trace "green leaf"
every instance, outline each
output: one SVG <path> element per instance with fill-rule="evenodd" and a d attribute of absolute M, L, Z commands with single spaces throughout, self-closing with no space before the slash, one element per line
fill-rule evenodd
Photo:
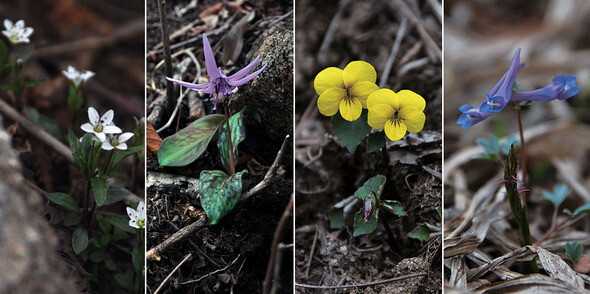
<path fill-rule="evenodd" d="M 134 267 L 136 274 L 140 276 L 143 269 L 144 264 L 144 260 L 143 251 L 138 248 L 139 247 L 134 247 L 132 253 L 132 260 Z"/>
<path fill-rule="evenodd" d="M 247 169 L 230 176 L 219 170 L 206 170 L 201 172 L 198 185 L 201 205 L 206 212 L 208 217 L 208 224 L 211 225 L 217 224 L 221 219 L 231 211 L 240 199 L 242 192 L 242 182 L 241 178 L 244 173 L 247 173 Z"/>
<path fill-rule="evenodd" d="M 373 232 L 376 228 L 378 220 L 379 214 L 379 209 L 375 209 L 372 214 L 372 215 L 368 221 L 365 221 L 363 217 L 362 208 L 361 211 L 356 213 L 354 221 L 354 230 L 353 235 L 354 237 Z"/>
<path fill-rule="evenodd" d="M 381 196 L 386 179 L 384 175 L 377 175 L 367 180 L 354 194 L 357 197 L 362 200 L 364 200 L 366 196 L 373 192 L 375 193 L 376 199 L 378 203 L 381 198 Z"/>
<path fill-rule="evenodd" d="M 120 161 L 126 157 L 131 155 L 142 151 L 143 150 L 143 146 L 134 146 L 122 151 L 116 151 L 115 155 L 113 155 L 111 162 L 105 173 L 107 175 L 111 175 L 114 169 Z"/>
<path fill-rule="evenodd" d="M 426 224 L 421 224 L 417 227 L 407 235 L 408 237 L 416 239 L 423 241 L 428 241 L 430 237 L 430 230 Z"/>
<path fill-rule="evenodd" d="M 353 122 L 350 122 L 343 119 L 339 113 L 338 113 L 331 118 L 331 126 L 332 130 L 335 134 L 342 142 L 350 153 L 353 153 L 357 147 L 367 135 L 371 129 L 367 122 L 367 110 L 363 108 L 360 118 Z"/>
<path fill-rule="evenodd" d="M 335 229 L 339 229 L 343 227 L 344 225 L 344 211 L 343 207 L 332 207 L 329 212 L 330 228 Z"/>
<path fill-rule="evenodd" d="M 77 211 L 78 212 L 71 212 L 65 215 L 63 219 L 63 224 L 66 226 L 73 226 L 77 225 L 81 222 L 82 216 L 81 212 Z"/>
<path fill-rule="evenodd" d="M 106 268 L 110 270 L 111 271 L 115 271 L 117 269 L 117 265 L 116 264 L 111 258 L 107 256 L 104 261 Z"/>
<path fill-rule="evenodd" d="M 34 123 L 55 137 L 59 139 L 63 139 L 63 133 L 60 127 L 56 121 L 46 116 L 41 114 L 34 108 L 25 106 L 23 108 L 28 118 Z"/>
<path fill-rule="evenodd" d="M 367 151 L 368 153 L 379 150 L 385 146 L 386 139 L 385 138 L 385 133 L 381 131 L 375 133 L 369 134 L 367 142 Z"/>
<path fill-rule="evenodd" d="M 113 275 L 117 283 L 122 287 L 131 292 L 136 292 L 134 291 L 133 282 L 133 272 L 134 271 L 130 270 L 123 273 L 118 273 Z"/>
<path fill-rule="evenodd" d="M 129 226 L 129 219 L 126 217 L 119 216 L 113 215 L 108 215 L 106 216 L 102 216 L 104 221 L 112 225 L 117 228 L 129 233 L 135 234 L 135 228 Z"/>
<path fill-rule="evenodd" d="M 104 261 L 105 257 L 105 253 L 101 251 L 96 251 L 92 253 L 88 256 L 89 260 L 95 263 L 100 263 Z"/>
<path fill-rule="evenodd" d="M 94 192 L 95 201 L 98 206 L 98 207 L 103 206 L 106 200 L 107 196 L 107 188 L 106 181 L 102 179 L 98 178 L 91 178 L 90 180 L 92 188 Z"/>
<path fill-rule="evenodd" d="M 28 80 L 24 85 L 24 87 L 25 89 L 30 88 L 41 85 L 45 83 L 45 80 L 41 79 L 31 79 L 33 80 Z"/>
<path fill-rule="evenodd" d="M 590 213 L 590 202 L 586 203 L 586 204 L 579 207 L 574 211 L 573 215 L 577 217 L 578 216 L 586 213 Z"/>
<path fill-rule="evenodd" d="M 80 227 L 79 227 L 73 232 L 72 241 L 72 245 L 73 251 L 77 254 L 79 254 L 87 248 L 88 244 L 88 235 L 86 230 Z"/>
<path fill-rule="evenodd" d="M 126 198 L 126 197 L 131 194 L 123 189 L 111 189 L 113 188 L 109 189 L 108 188 L 106 200 L 103 204 L 103 206 L 112 204 L 120 201 Z"/>
<path fill-rule="evenodd" d="M 396 215 L 400 217 L 408 215 L 407 214 L 402 205 L 399 201 L 393 200 L 383 200 L 381 204 L 383 208 Z"/>
<path fill-rule="evenodd" d="M 237 161 L 238 151 L 238 147 L 239 143 L 243 141 L 246 137 L 242 114 L 241 111 L 230 117 L 229 122 L 231 131 L 231 135 L 234 159 L 235 159 L 234 168 Z M 231 170 L 230 165 L 230 156 L 228 135 L 227 128 L 227 122 L 224 120 L 220 126 L 219 138 L 217 142 L 217 145 L 220 153 L 221 161 L 226 170 Z"/>
<path fill-rule="evenodd" d="M 567 186 L 568 185 L 562 184 L 557 184 L 559 185 L 555 185 L 553 191 L 551 192 L 544 190 L 543 193 L 543 199 L 544 199 L 551 202 L 558 208 L 565 199 L 571 192 Z"/>
<path fill-rule="evenodd" d="M 211 114 L 203 117 L 197 120 L 175 134 L 164 139 L 161 144 L 158 151 L 158 161 L 161 166 L 185 166 L 193 162 L 204 153 L 210 141 L 216 132 L 219 126 L 224 120 L 224 116 L 219 114 Z"/>
<path fill-rule="evenodd" d="M 66 208 L 72 211 L 80 211 L 80 210 L 77 203 L 70 195 L 63 193 L 50 193 L 45 195 L 50 201 L 56 204 Z"/>
<path fill-rule="evenodd" d="M 583 247 L 579 242 L 575 241 L 576 242 L 567 242 L 565 246 L 566 255 L 576 263 L 579 261 L 583 253 Z"/>

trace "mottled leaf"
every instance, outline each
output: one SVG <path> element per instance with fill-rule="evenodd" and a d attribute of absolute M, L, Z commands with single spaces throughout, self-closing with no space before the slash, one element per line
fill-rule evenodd
<path fill-rule="evenodd" d="M 384 175 L 377 175 L 367 180 L 354 194 L 357 197 L 362 200 L 364 200 L 366 196 L 370 194 L 371 192 L 375 193 L 376 198 L 377 202 L 379 202 L 386 179 Z"/>
<path fill-rule="evenodd" d="M 338 113 L 331 118 L 331 126 L 332 130 L 335 134 L 342 142 L 350 153 L 353 153 L 357 147 L 367 135 L 370 132 L 371 128 L 368 124 L 367 119 L 367 110 L 363 108 L 360 118 L 355 121 L 351 122 L 343 119 L 339 113 Z"/>
<path fill-rule="evenodd" d="M 210 141 L 216 132 L 221 122 L 224 122 L 224 116 L 219 114 L 212 114 L 203 117 L 195 121 L 175 134 L 164 139 L 160 145 L 158 151 L 158 161 L 161 166 L 185 166 L 191 163 L 201 156 L 205 151 Z"/>
<path fill-rule="evenodd" d="M 77 254 L 79 254 L 87 248 L 88 244 L 88 235 L 86 230 L 80 227 L 73 232 L 72 239 L 72 245 L 73 251 Z"/>
<path fill-rule="evenodd" d="M 248 171 L 244 170 L 233 175 L 231 177 L 219 170 L 207 170 L 201 172 L 198 186 L 199 190 L 201 205 L 206 212 L 208 217 L 208 224 L 212 225 L 216 224 L 235 207 L 241 196 L 242 192 L 242 175 Z"/>
<path fill-rule="evenodd" d="M 241 111 L 231 116 L 229 122 L 231 130 L 231 139 L 233 150 L 234 158 L 236 162 L 233 164 L 237 163 L 238 149 L 238 144 L 244 140 L 246 135 L 244 126 L 243 121 L 242 113 Z M 227 124 L 225 120 L 220 127 L 219 139 L 218 140 L 217 145 L 219 149 L 222 164 L 228 172 L 230 169 L 230 160 L 229 143 L 227 129 Z"/>
<path fill-rule="evenodd" d="M 379 209 L 375 209 L 372 214 L 371 217 L 366 220 L 363 216 L 362 210 L 355 215 L 354 224 L 354 230 L 353 235 L 354 237 L 370 233 L 374 231 L 377 225 L 379 214 Z"/>
<path fill-rule="evenodd" d="M 400 202 L 395 200 L 383 200 L 381 204 L 383 208 L 396 215 L 402 217 L 402 216 L 406 216 L 407 214 L 404 209 Z"/>

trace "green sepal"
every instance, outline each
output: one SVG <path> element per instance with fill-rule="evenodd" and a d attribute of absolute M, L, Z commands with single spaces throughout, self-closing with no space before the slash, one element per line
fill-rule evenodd
<path fill-rule="evenodd" d="M 214 136 L 219 126 L 224 120 L 224 116 L 219 114 L 213 114 L 202 117 L 178 132 L 164 139 L 161 144 L 158 151 L 158 161 L 161 166 L 185 166 L 193 162 L 201 156 L 205 151 L 210 141 Z"/>
<path fill-rule="evenodd" d="M 199 190 L 201 205 L 206 212 L 208 217 L 208 224 L 212 225 L 216 224 L 235 207 L 241 196 L 242 192 L 242 176 L 248 171 L 245 170 L 238 172 L 231 176 L 229 176 L 223 172 L 218 170 L 206 170 L 201 172 L 198 186 Z"/>

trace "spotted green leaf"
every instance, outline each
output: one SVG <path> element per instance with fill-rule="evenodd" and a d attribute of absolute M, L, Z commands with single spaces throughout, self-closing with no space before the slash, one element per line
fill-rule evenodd
<path fill-rule="evenodd" d="M 242 192 L 242 175 L 248 171 L 246 170 L 240 171 L 233 175 L 229 176 L 223 172 L 218 170 L 206 170 L 201 172 L 198 186 L 199 190 L 201 205 L 206 212 L 208 217 L 208 224 L 212 225 L 216 224 L 235 207 L 241 196 Z"/>
<path fill-rule="evenodd" d="M 243 141 L 246 135 L 244 126 L 243 122 L 242 111 L 230 116 L 229 123 L 231 131 L 231 140 L 233 149 L 234 159 L 237 159 L 238 152 L 237 148 L 239 143 Z M 230 160 L 229 145 L 227 127 L 227 123 L 224 121 L 221 125 L 219 138 L 217 144 L 220 153 L 221 161 L 226 170 L 230 171 Z"/>
<path fill-rule="evenodd" d="M 204 153 L 210 141 L 215 134 L 221 122 L 224 122 L 224 116 L 219 114 L 212 114 L 203 117 L 197 120 L 175 134 L 164 139 L 161 144 L 158 151 L 158 161 L 161 166 L 185 166 L 193 162 Z"/>

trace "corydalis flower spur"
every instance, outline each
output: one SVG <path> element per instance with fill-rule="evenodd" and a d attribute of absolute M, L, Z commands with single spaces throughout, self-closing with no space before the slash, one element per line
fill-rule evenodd
<path fill-rule="evenodd" d="M 243 85 L 250 81 L 260 74 L 265 69 L 266 63 L 258 70 L 248 75 L 249 72 L 257 65 L 260 60 L 259 56 L 257 57 L 248 65 L 232 75 L 228 77 L 220 67 L 217 67 L 213 52 L 207 37 L 204 33 L 203 35 L 203 47 L 205 59 L 206 69 L 211 81 L 205 84 L 195 84 L 166 77 L 166 79 L 170 81 L 190 89 L 193 89 L 208 94 L 215 95 L 215 104 L 213 110 L 217 109 L 217 105 L 219 96 L 225 97 L 230 94 L 237 92 L 239 86 Z"/>

